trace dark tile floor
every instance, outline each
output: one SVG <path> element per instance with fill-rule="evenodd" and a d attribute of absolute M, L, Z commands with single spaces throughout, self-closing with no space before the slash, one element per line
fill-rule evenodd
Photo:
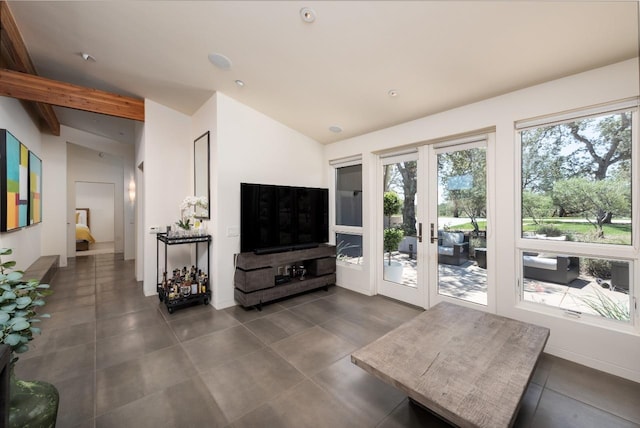
<path fill-rule="evenodd" d="M 140 286 L 134 279 L 133 262 L 126 262 L 118 254 L 71 258 L 68 267 L 60 269 L 51 284 L 54 294 L 48 298 L 45 308 L 53 317 L 43 323 L 43 334 L 31 342 L 31 349 L 21 356 L 16 368 L 18 378 L 46 380 L 55 384 L 61 393 L 57 427 L 314 427 L 447 427 L 445 423 L 409 403 L 405 396 L 350 363 L 350 353 L 420 313 L 415 309 L 381 297 L 369 297 L 333 287 L 265 306 L 262 312 L 234 307 L 218 312 L 210 306 L 195 306 L 169 314 L 156 297 L 144 297 Z M 640 385 L 548 355 L 544 355 L 526 394 L 515 426 L 524 427 L 640 427 Z"/>

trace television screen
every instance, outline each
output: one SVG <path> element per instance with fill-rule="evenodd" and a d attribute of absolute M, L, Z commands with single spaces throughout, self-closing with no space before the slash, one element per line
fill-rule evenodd
<path fill-rule="evenodd" d="M 273 252 L 310 247 L 323 243 L 328 242 L 328 189 L 241 183 L 241 252 Z"/>

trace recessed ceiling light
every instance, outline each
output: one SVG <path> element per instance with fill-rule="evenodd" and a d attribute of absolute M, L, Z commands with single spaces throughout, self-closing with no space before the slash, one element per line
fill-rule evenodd
<path fill-rule="evenodd" d="M 230 69 L 231 67 L 231 60 L 225 56 L 221 54 L 217 53 L 213 53 L 208 55 L 208 58 L 211 63 L 221 69 L 226 70 Z"/>
<path fill-rule="evenodd" d="M 397 90 L 396 90 L 393 89 L 388 91 L 388 95 L 391 97 L 396 97 L 398 94 Z"/>
<path fill-rule="evenodd" d="M 96 61 L 95 57 L 88 53 L 82 52 L 80 54 L 83 59 L 83 60 L 87 61 L 96 62 Z"/>
<path fill-rule="evenodd" d="M 240 87 L 243 87 L 245 85 L 244 81 L 237 79 L 239 80 L 235 80 L 236 85 Z"/>
<path fill-rule="evenodd" d="M 306 7 L 305 7 L 300 10 L 300 15 L 302 20 L 307 23 L 311 23 L 315 21 L 316 17 L 316 14 L 314 10 L 310 8 Z"/>
<path fill-rule="evenodd" d="M 329 127 L 329 129 L 331 132 L 338 133 L 342 132 L 344 130 L 338 125 L 333 125 Z"/>

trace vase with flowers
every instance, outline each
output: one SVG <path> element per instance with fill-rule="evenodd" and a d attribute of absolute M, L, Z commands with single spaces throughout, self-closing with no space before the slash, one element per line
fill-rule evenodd
<path fill-rule="evenodd" d="M 200 233 L 202 228 L 202 223 L 201 218 L 208 217 L 208 201 L 206 197 L 187 196 L 180 205 L 181 215 L 179 221 L 175 223 L 180 229 L 187 233 L 193 232 L 195 229 L 195 232 Z"/>
<path fill-rule="evenodd" d="M 14 270 L 15 261 L 0 261 L 0 323 L 1 337 L 0 343 L 9 346 L 11 352 L 10 373 L 9 418 L 9 427 L 54 427 L 56 422 L 59 398 L 58 390 L 52 384 L 39 381 L 27 381 L 15 379 L 14 368 L 18 358 L 16 354 L 24 353 L 29 349 L 27 344 L 41 331 L 37 326 L 41 318 L 48 318 L 49 314 L 37 314 L 37 309 L 45 305 L 44 297 L 50 294 L 49 284 L 41 284 L 36 280 L 23 281 L 23 272 Z M 13 250 L 6 248 L 0 248 L 0 257 L 11 255 Z"/>

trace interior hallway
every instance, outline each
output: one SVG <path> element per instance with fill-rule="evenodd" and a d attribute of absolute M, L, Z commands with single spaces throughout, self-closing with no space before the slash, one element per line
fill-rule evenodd
<path fill-rule="evenodd" d="M 404 395 L 350 363 L 349 354 L 418 314 L 420 310 L 380 297 L 367 297 L 335 286 L 265 306 L 262 312 L 234 307 L 219 312 L 211 306 L 196 306 L 169 314 L 156 296 L 145 297 L 134 276 L 134 261 L 124 261 L 121 254 L 103 254 L 69 259 L 69 266 L 59 269 L 51 284 L 53 292 L 43 310 L 53 316 L 42 324 L 43 334 L 30 343 L 30 351 L 21 355 L 16 367 L 17 378 L 46 380 L 55 384 L 61 394 L 57 427 L 209 427 L 220 426 L 247 427 L 444 427 L 449 426 L 423 410 L 409 403 Z M 516 427 L 640 427 L 640 385 L 544 354 L 525 396 Z"/>

